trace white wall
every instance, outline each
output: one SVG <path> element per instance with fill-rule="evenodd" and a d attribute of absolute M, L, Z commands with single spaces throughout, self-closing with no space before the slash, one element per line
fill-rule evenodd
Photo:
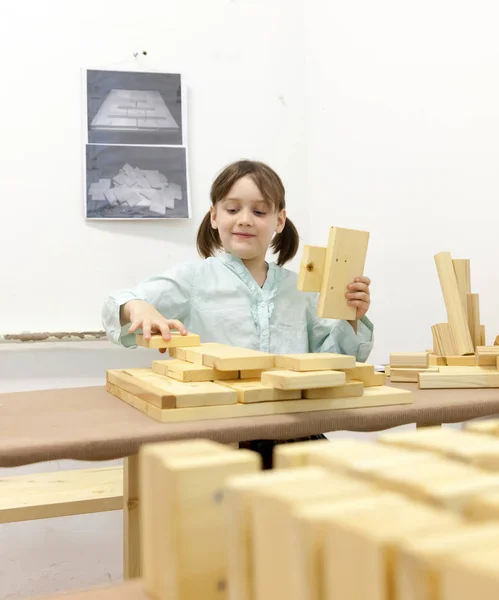
<path fill-rule="evenodd" d="M 0 237 L 0 334 L 23 331 L 99 330 L 102 300 L 111 290 L 130 285 L 177 262 L 196 256 L 194 243 L 196 228 L 209 206 L 209 187 L 215 175 L 227 162 L 245 157 L 267 161 L 280 173 L 288 190 L 288 211 L 304 238 L 308 238 L 308 208 L 305 202 L 304 32 L 300 2 L 291 8 L 285 0 L 209 0 L 180 0 L 175 2 L 115 0 L 66 3 L 53 1 L 0 3 L 0 47 L 2 58 L 1 130 L 0 163 L 2 167 L 2 233 Z M 151 69 L 183 73 L 188 90 L 189 149 L 193 219 L 187 222 L 85 222 L 82 198 L 81 71 L 82 67 Z M 115 513 L 0 526 L 0 598 L 11 599 L 87 586 L 121 578 L 121 513 Z M 0 349 L 0 391 L 101 384 L 108 368 L 151 364 L 149 353 L 114 349 L 105 344 L 88 343 Z M 86 467 L 66 460 L 7 471 L 11 474 Z M 148 56 L 136 63 L 132 53 L 146 49 Z"/>
<path fill-rule="evenodd" d="M 499 17 L 499 6 L 492 0 L 478 0 L 474 3 L 448 0 L 423 0 L 414 4 L 392 0 L 346 2 L 314 1 L 306 15 L 307 53 L 307 133 L 308 175 L 307 196 L 312 204 L 311 229 L 323 245 L 330 224 L 370 230 L 371 236 L 366 272 L 371 276 L 373 304 L 371 315 L 376 325 L 376 346 L 371 358 L 376 362 L 386 361 L 390 351 L 419 351 L 431 346 L 431 324 L 447 320 L 433 259 L 435 253 L 449 250 L 455 258 L 472 258 L 472 291 L 480 293 L 482 319 L 490 344 L 499 332 L 497 251 L 499 174 L 499 43 L 495 25 Z"/>

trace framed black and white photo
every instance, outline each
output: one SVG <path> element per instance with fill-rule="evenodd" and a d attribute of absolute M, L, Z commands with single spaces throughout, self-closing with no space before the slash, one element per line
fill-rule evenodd
<path fill-rule="evenodd" d="M 186 151 L 185 147 L 138 146 L 116 145 L 86 144 L 86 182 L 85 186 L 87 219 L 169 219 L 190 218 L 190 208 Z"/>
<path fill-rule="evenodd" d="M 184 145 L 184 101 L 180 74 L 147 72 L 107 70 L 86 70 L 86 122 L 88 143 L 154 145 Z"/>

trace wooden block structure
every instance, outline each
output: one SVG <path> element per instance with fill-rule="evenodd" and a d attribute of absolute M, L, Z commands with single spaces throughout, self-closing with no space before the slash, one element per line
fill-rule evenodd
<path fill-rule="evenodd" d="M 374 443 L 353 438 L 276 445 L 273 470 L 261 471 L 260 458 L 247 450 L 236 450 L 207 441 L 173 442 L 144 446 L 140 453 L 141 543 L 144 588 L 155 600 L 212 600 L 328 600 L 354 598 L 361 600 L 471 600 L 471 595 L 490 600 L 499 598 L 499 476 L 490 471 L 499 469 L 499 427 L 495 435 L 437 428 L 382 434 Z"/>
<path fill-rule="evenodd" d="M 345 295 L 348 291 L 347 286 L 357 278 L 363 275 L 369 238 L 369 232 L 333 227 L 330 230 L 327 248 L 311 246 L 304 247 L 297 285 L 299 290 L 309 292 L 320 292 L 317 312 L 318 316 L 324 318 L 351 320 L 356 320 L 356 307 L 349 306 Z"/>
<path fill-rule="evenodd" d="M 158 421 L 171 422 L 291 413 L 411 403 L 412 391 L 385 386 L 385 374 L 375 372 L 373 365 L 356 362 L 355 357 L 328 353 L 277 356 L 263 352 L 220 344 L 206 343 L 198 346 L 174 348 L 174 359 L 154 360 L 151 368 L 112 370 L 107 371 L 107 390 L 113 395 Z"/>

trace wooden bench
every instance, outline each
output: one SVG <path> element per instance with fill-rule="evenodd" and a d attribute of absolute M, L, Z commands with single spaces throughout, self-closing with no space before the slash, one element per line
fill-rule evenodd
<path fill-rule="evenodd" d="M 0 478 L 0 523 L 7 523 L 116 510 L 123 509 L 123 467 L 113 467 L 65 471 L 6 477 Z"/>

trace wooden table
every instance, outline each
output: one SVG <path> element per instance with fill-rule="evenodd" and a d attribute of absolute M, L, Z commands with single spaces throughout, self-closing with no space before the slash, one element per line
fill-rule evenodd
<path fill-rule="evenodd" d="M 12 467 L 44 461 L 63 459 L 102 461 L 124 457 L 124 574 L 127 579 L 140 576 L 138 466 L 137 452 L 142 444 L 161 441 L 198 438 L 207 438 L 223 443 L 232 443 L 256 439 L 287 439 L 340 430 L 363 432 L 378 431 L 410 423 L 422 426 L 445 423 L 454 423 L 499 414 L 499 390 L 486 389 L 474 390 L 418 390 L 416 384 L 397 384 L 397 386 L 414 391 L 414 404 L 406 405 L 243 418 L 164 424 L 155 421 L 106 392 L 104 387 L 88 387 L 0 394 L 0 467 Z"/>

